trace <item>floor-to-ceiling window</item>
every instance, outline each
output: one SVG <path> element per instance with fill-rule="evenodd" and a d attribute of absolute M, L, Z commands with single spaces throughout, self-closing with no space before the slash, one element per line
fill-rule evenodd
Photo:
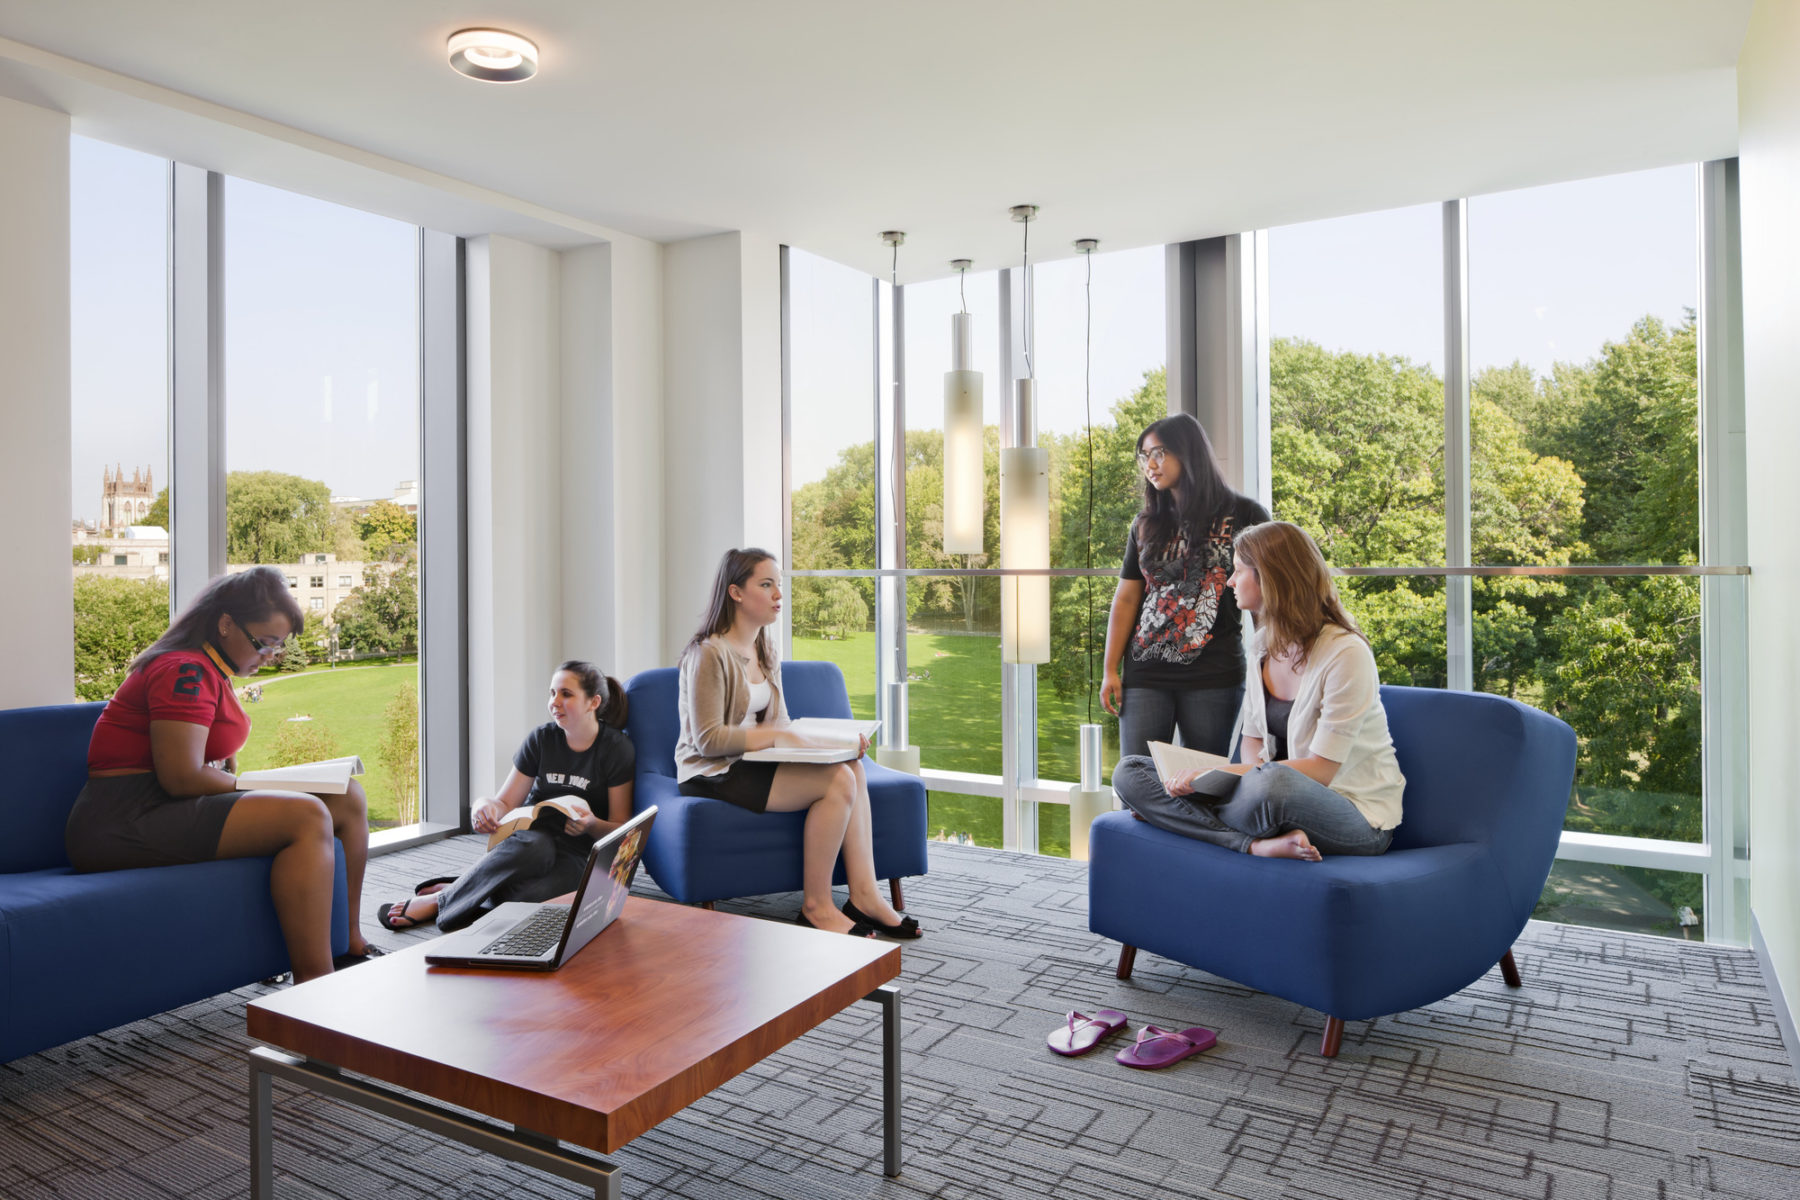
<path fill-rule="evenodd" d="M 70 145 L 72 512 L 71 536 L 74 579 L 75 696 L 84 700 L 104 700 L 116 690 L 131 659 L 168 627 L 170 562 L 169 484 L 168 243 L 170 164 L 164 159 L 78 136 Z"/>
<path fill-rule="evenodd" d="M 307 622 L 277 662 L 277 672 L 251 686 L 253 732 L 239 760 L 246 768 L 310 761 L 354 752 L 364 759 L 371 826 L 411 825 L 419 820 L 418 538 L 420 434 L 418 230 L 408 224 L 247 181 L 225 181 L 225 262 L 226 526 L 228 570 L 273 563 L 285 574 Z"/>

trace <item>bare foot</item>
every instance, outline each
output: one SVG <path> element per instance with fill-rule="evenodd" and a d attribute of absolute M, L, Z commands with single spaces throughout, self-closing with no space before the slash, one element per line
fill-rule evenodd
<path fill-rule="evenodd" d="M 440 892 L 449 885 L 445 883 L 434 883 L 422 889 L 415 894 L 419 896 L 433 896 Z"/>
<path fill-rule="evenodd" d="M 435 896 L 419 897 L 415 896 L 391 906 L 385 921 L 381 922 L 385 927 L 396 931 L 408 929 L 436 921 L 439 906 Z"/>
<path fill-rule="evenodd" d="M 1317 862 L 1322 860 L 1322 855 L 1312 844 L 1304 830 L 1297 829 L 1276 837 L 1259 839 L 1252 842 L 1249 851 L 1253 856 L 1275 857 Z"/>

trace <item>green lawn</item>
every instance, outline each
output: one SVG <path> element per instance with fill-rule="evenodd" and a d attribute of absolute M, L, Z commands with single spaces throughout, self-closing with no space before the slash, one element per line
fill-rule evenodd
<path fill-rule="evenodd" d="M 998 775 L 1002 771 L 1000 658 L 998 637 L 914 633 L 907 636 L 908 671 L 914 678 L 908 691 L 909 741 L 920 747 L 922 765 L 931 768 Z M 1039 776 L 1074 781 L 1079 777 L 1077 735 L 1087 713 L 1045 686 L 1038 688 Z M 831 660 L 843 669 L 855 716 L 871 718 L 875 715 L 875 635 L 864 631 L 839 641 L 794 637 L 793 658 Z M 933 792 L 928 794 L 930 834 L 942 840 L 964 832 L 978 845 L 999 847 L 1002 841 L 1002 812 L 1000 799 Z M 1043 853 L 1067 858 L 1069 852 L 1068 808 L 1056 803 L 1039 807 L 1039 849 Z M 1109 734 L 1104 767 L 1109 774 L 1117 755 L 1116 734 Z"/>
<path fill-rule="evenodd" d="M 312 717 L 311 728 L 329 732 L 336 754 L 358 754 L 368 770 L 361 780 L 368 796 L 372 829 L 395 824 L 395 805 L 387 772 L 377 758 L 384 709 L 403 683 L 418 684 L 418 663 L 407 662 L 380 666 L 322 669 L 296 674 L 258 676 L 253 682 L 263 685 L 262 701 L 244 706 L 252 719 L 252 733 L 239 757 L 239 769 L 247 770 L 267 766 L 270 746 L 283 721 L 300 713 Z"/>

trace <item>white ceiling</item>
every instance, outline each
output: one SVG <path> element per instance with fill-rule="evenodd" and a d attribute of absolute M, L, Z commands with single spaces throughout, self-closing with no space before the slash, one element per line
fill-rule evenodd
<path fill-rule="evenodd" d="M 939 277 L 952 256 L 1000 266 L 1018 256 L 1010 204 L 1042 205 L 1032 243 L 1053 258 L 1083 235 L 1116 249 L 1736 153 L 1736 63 L 1752 0 L 900 0 L 884 5 L 826 0 L 316 0 L 279 5 L 232 0 L 0 0 L 0 75 L 0 92 L 71 111 L 77 130 L 465 233 L 491 228 L 559 246 L 606 237 L 612 229 L 664 241 L 731 228 L 766 234 L 875 273 L 887 270 L 879 230 L 903 228 L 902 279 Z M 542 73 L 523 85 L 479 85 L 450 71 L 442 47 L 451 31 L 480 23 L 513 29 L 540 43 Z"/>

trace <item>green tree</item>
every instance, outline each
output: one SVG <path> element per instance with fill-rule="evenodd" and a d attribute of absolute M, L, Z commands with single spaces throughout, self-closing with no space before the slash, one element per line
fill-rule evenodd
<path fill-rule="evenodd" d="M 368 558 L 397 560 L 404 550 L 414 544 L 417 538 L 417 522 L 415 516 L 393 501 L 382 499 L 355 517 L 357 534 L 362 541 Z"/>
<path fill-rule="evenodd" d="M 72 555 L 73 565 L 89 565 L 97 563 L 103 555 L 103 547 L 95 543 L 78 543 L 72 545 Z"/>
<path fill-rule="evenodd" d="M 160 527 L 166 530 L 170 528 L 169 519 L 169 489 L 165 486 L 158 494 L 155 500 L 143 519 L 134 524 L 140 526 Z"/>
<path fill-rule="evenodd" d="M 309 663 L 309 657 L 302 636 L 290 636 L 283 644 L 282 649 L 273 664 L 274 670 L 282 673 L 302 671 Z"/>
<path fill-rule="evenodd" d="M 327 727 L 320 721 L 290 718 L 280 722 L 269 748 L 267 765 L 271 767 L 291 766 L 320 761 L 338 756 L 336 740 Z"/>
<path fill-rule="evenodd" d="M 860 593 L 851 580 L 839 578 L 814 579 L 807 578 L 797 581 L 793 614 L 795 632 L 804 636 L 840 639 L 869 627 L 870 612 Z"/>
<path fill-rule="evenodd" d="M 75 695 L 82 700 L 108 700 L 123 681 L 130 661 L 166 631 L 169 623 L 169 587 L 165 581 L 86 575 L 73 579 Z"/>
<path fill-rule="evenodd" d="M 419 820 L 419 694 L 416 685 L 407 683 L 394 693 L 383 711 L 383 730 L 376 755 L 386 769 L 396 809 L 397 825 L 410 825 Z"/>
<path fill-rule="evenodd" d="M 353 648 L 360 652 L 410 653 L 416 651 L 418 643 L 417 557 L 409 555 L 398 567 L 371 564 L 364 568 L 364 583 L 338 604 L 333 614 L 333 622 L 338 628 L 340 646 Z"/>
<path fill-rule="evenodd" d="M 329 489 L 324 483 L 274 471 L 231 472 L 227 478 L 226 513 L 227 559 L 235 565 L 296 562 L 302 554 L 332 550 L 333 513 Z"/>

